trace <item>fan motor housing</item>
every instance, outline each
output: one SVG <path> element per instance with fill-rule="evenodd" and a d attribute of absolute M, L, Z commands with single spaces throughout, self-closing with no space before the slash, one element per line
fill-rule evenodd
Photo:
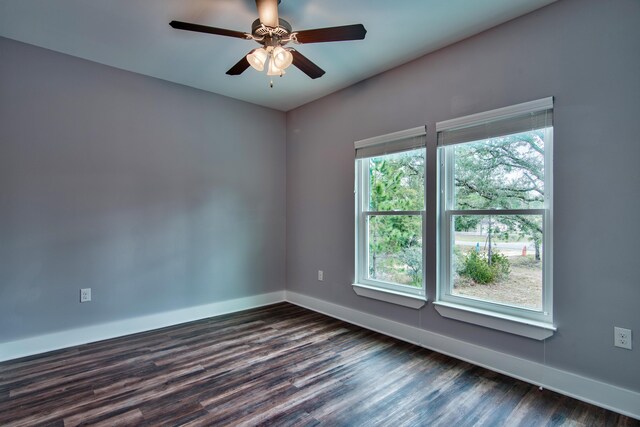
<path fill-rule="evenodd" d="M 287 43 L 280 41 L 292 32 L 292 27 L 286 20 L 279 18 L 279 23 L 278 27 L 269 27 L 262 24 L 258 18 L 252 24 L 251 30 L 254 37 L 263 40 L 258 41 L 266 46 L 283 45 Z"/>

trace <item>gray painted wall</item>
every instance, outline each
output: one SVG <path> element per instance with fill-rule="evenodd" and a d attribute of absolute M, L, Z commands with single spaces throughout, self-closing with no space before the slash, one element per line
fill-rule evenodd
<path fill-rule="evenodd" d="M 287 289 L 576 373 L 640 392 L 640 283 L 638 265 L 640 234 L 637 215 L 640 208 L 640 140 L 640 1 L 564 0 L 287 113 Z M 418 311 L 356 296 L 350 286 L 354 276 L 354 152 L 352 141 L 426 124 L 428 128 L 428 162 L 432 172 L 436 169 L 435 122 L 541 98 L 555 95 L 554 204 L 554 308 L 558 332 L 544 343 L 444 318 L 430 304 Z M 427 288 L 431 301 L 436 291 L 435 262 L 435 174 L 428 175 Z M 613 325 L 634 329 L 633 352 L 613 347 Z M 325 282 L 316 281 L 316 270 L 324 270 Z"/>
<path fill-rule="evenodd" d="M 0 342 L 77 327 L 285 289 L 285 114 L 198 90 L 123 71 L 5 39 L 0 39 Z M 80 287 L 92 287 L 94 300 L 86 305 L 78 303 Z"/>

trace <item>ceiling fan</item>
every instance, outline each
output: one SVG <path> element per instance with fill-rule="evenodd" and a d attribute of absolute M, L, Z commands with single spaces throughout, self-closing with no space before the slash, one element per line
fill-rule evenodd
<path fill-rule="evenodd" d="M 281 76 L 285 73 L 285 69 L 292 64 L 313 79 L 321 77 L 326 72 L 293 48 L 285 47 L 288 43 L 303 44 L 355 40 L 361 40 L 365 38 L 366 30 L 362 24 L 358 24 L 298 31 L 292 31 L 291 25 L 286 21 L 278 17 L 278 5 L 281 0 L 256 0 L 256 4 L 259 18 L 253 22 L 250 34 L 232 30 L 172 20 L 170 26 L 177 29 L 245 39 L 255 41 L 263 46 L 251 51 L 225 73 L 229 75 L 240 75 L 250 66 L 259 71 L 263 71 L 266 64 L 268 68 L 267 76 Z"/>

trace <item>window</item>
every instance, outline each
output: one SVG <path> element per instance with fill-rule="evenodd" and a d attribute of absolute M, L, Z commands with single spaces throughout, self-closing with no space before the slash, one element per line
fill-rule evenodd
<path fill-rule="evenodd" d="M 552 334 L 551 232 L 552 208 L 551 189 L 552 117 L 553 99 L 548 98 L 523 104 L 443 122 L 437 124 L 439 165 L 439 260 L 437 309 L 441 314 L 481 324 L 483 316 L 496 317 L 547 329 L 541 332 L 526 331 L 521 334 L 541 339 Z M 489 319 L 486 326 L 496 327 L 495 319 Z M 506 330 L 518 333 L 519 325 L 512 330 L 510 325 Z"/>
<path fill-rule="evenodd" d="M 421 127 L 356 142 L 356 282 L 353 287 L 357 294 L 416 308 L 423 305 L 425 296 L 424 275 L 425 181 L 425 127 Z"/>

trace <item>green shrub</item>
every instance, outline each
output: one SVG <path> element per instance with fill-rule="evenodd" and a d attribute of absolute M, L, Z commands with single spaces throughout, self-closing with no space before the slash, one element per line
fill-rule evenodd
<path fill-rule="evenodd" d="M 461 276 L 465 276 L 471 279 L 478 284 L 487 284 L 492 283 L 506 276 L 510 273 L 510 263 L 507 257 L 496 251 L 493 252 L 491 258 L 491 265 L 488 261 L 488 257 L 485 252 L 480 253 L 472 249 L 462 258 L 457 272 Z"/>

